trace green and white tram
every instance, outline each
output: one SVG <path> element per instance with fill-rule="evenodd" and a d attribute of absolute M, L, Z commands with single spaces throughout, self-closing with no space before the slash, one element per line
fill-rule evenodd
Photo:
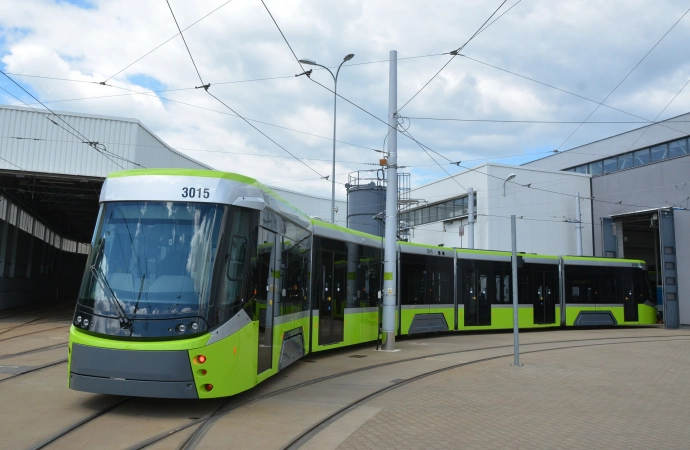
<path fill-rule="evenodd" d="M 174 169 L 148 169 L 111 173 L 102 188 L 100 211 L 70 332 L 69 355 L 69 386 L 74 390 L 121 395 L 176 398 L 206 398 L 228 396 L 247 390 L 309 353 L 376 340 L 379 334 L 383 242 L 381 238 L 310 219 L 256 180 L 232 173 Z M 398 334 L 512 328 L 510 253 L 442 248 L 400 242 L 397 255 Z M 656 313 L 643 261 L 522 254 L 519 272 L 519 323 L 521 328 L 600 325 L 635 325 L 656 323 Z"/>

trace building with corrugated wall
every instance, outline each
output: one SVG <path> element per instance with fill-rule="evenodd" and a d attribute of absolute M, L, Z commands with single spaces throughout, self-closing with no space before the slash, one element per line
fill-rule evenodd
<path fill-rule="evenodd" d="M 41 301 L 72 300 L 76 297 L 97 215 L 100 189 L 106 176 L 113 171 L 142 168 L 173 168 L 212 169 L 206 165 L 170 147 L 138 120 L 67 112 L 55 112 L 15 106 L 0 106 L 0 248 L 0 309 Z M 331 198 L 322 198 L 281 188 L 271 188 L 296 207 L 312 217 L 330 219 Z M 345 225 L 346 202 L 337 201 L 336 223 Z"/>
<path fill-rule="evenodd" d="M 590 177 L 593 200 L 585 205 L 591 210 L 594 253 L 598 256 L 646 260 L 653 285 L 657 286 L 658 307 L 663 313 L 668 328 L 690 328 L 690 113 L 688 113 L 603 139 L 522 165 L 527 168 L 578 173 Z"/>
<path fill-rule="evenodd" d="M 98 210 L 98 198 L 103 181 L 109 172 L 146 167 L 166 167 L 206 169 L 210 167 L 172 149 L 138 120 L 61 112 L 56 115 L 44 110 L 13 106 L 0 106 L 0 261 L 0 309 L 39 301 L 75 300 Z"/>

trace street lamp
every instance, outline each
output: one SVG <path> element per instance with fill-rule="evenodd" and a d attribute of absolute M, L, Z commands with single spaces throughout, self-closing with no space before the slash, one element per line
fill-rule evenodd
<path fill-rule="evenodd" d="M 352 54 L 347 54 L 339 65 L 335 75 L 333 73 L 329 68 L 309 59 L 303 59 L 299 60 L 300 63 L 310 65 L 318 66 L 324 68 L 330 73 L 334 80 L 334 114 L 333 137 L 333 152 L 332 171 L 331 178 L 332 186 L 331 209 L 331 223 L 335 223 L 335 168 L 336 146 L 336 115 L 337 93 L 337 80 L 340 69 L 345 62 L 350 60 L 356 55 Z"/>
<path fill-rule="evenodd" d="M 504 192 L 504 196 L 506 196 L 506 183 L 516 177 L 516 174 L 512 173 L 505 179 L 505 180 L 503 184 Z"/>

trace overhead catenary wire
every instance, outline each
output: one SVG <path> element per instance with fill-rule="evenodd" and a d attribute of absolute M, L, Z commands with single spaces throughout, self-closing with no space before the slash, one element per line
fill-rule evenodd
<path fill-rule="evenodd" d="M 1 69 L 0 72 L 3 75 L 23 91 L 39 103 L 54 116 L 70 128 L 69 129 L 59 124 L 48 116 L 49 115 L 31 107 L 22 100 L 15 96 L 14 97 L 35 111 L 60 128 L 77 138 L 81 140 L 81 142 L 88 145 L 109 160 L 124 170 L 125 168 L 111 158 L 111 156 L 120 158 L 138 166 L 143 167 L 141 165 L 127 159 L 111 153 L 107 151 L 106 147 L 100 148 L 97 146 L 101 145 L 96 141 L 91 141 L 74 127 L 45 105 L 37 98 L 3 71 Z"/>
<path fill-rule="evenodd" d="M 430 80 L 425 83 L 413 96 L 398 109 L 397 113 L 399 113 L 431 83 L 455 58 L 461 50 L 479 34 L 490 19 L 500 10 L 507 0 L 503 0 L 503 1 L 499 6 L 492 14 L 472 36 L 462 45 L 457 49 L 450 52 L 451 58 L 432 76 Z"/>
<path fill-rule="evenodd" d="M 637 68 L 647 57 L 676 26 L 690 10 L 690 8 L 683 13 L 683 14 L 664 34 L 652 47 L 623 78 L 609 93 L 604 99 L 601 103 L 604 103 L 622 84 Z M 558 150 L 581 128 L 582 124 L 580 124 L 576 129 L 571 132 L 569 136 L 565 139 L 557 149 Z M 600 105 L 597 105 L 593 111 L 581 122 L 583 123 L 585 122 L 599 109 Z"/>
<path fill-rule="evenodd" d="M 426 150 L 427 149 L 447 160 L 448 162 L 464 168 L 468 170 L 474 170 L 460 165 L 460 162 L 454 162 L 443 155 L 428 147 L 422 144 L 412 136 L 409 132 L 401 132 L 397 127 L 397 122 L 396 124 L 396 131 L 411 139 L 426 152 L 436 164 L 452 179 L 459 185 L 464 188 L 456 179 L 439 164 L 436 161 Z M 390 128 L 391 126 L 386 122 L 347 99 L 343 97 L 327 87 L 309 77 L 309 79 L 346 101 L 367 114 L 386 124 Z M 271 17 L 282 36 L 300 67 L 302 66 L 284 34 L 271 14 Z M 552 191 L 555 193 L 572 197 L 576 197 L 575 195 L 562 193 Z M 628 206 L 643 207 L 645 206 L 633 205 L 625 205 Z M 262 0 L 262 2 L 269 13 L 268 8 Z M 615 202 L 604 202 L 607 203 L 617 203 Z M 590 199 L 595 200 L 592 196 Z M 618 202 L 618 204 L 622 204 L 622 202 Z"/>
<path fill-rule="evenodd" d="M 139 58 L 108 78 L 100 84 L 103 84 L 121 73 L 128 68 L 135 64 L 161 47 L 178 36 L 182 34 L 182 32 L 187 30 L 217 11 L 232 1 L 233 0 L 229 0 L 216 8 L 188 26 L 183 30 L 181 30 L 176 34 L 154 48 Z M 179 31 L 179 25 L 178 28 Z"/>
<path fill-rule="evenodd" d="M 666 105 L 661 111 L 655 118 L 655 122 L 671 104 L 680 94 L 690 82 L 690 78 L 688 80 Z M 647 127 L 635 140 L 629 147 L 628 151 L 632 150 L 635 145 L 646 133 L 651 127 Z"/>
<path fill-rule="evenodd" d="M 321 177 L 327 180 L 328 176 L 324 177 L 316 170 L 298 158 L 268 135 L 238 113 L 232 108 L 209 91 L 210 84 L 205 84 L 197 67 L 190 49 L 185 40 L 184 35 L 178 23 L 173 10 L 171 8 L 168 0 L 166 0 L 180 35 L 185 43 L 185 46 L 202 84 L 203 85 L 199 87 L 204 89 L 208 95 L 209 95 L 224 106 L 234 114 L 261 134 L 296 160 Z"/>

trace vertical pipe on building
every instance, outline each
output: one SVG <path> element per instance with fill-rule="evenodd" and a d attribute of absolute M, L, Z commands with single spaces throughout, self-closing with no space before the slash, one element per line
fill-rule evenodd
<path fill-rule="evenodd" d="M 468 191 L 468 249 L 475 249 L 474 242 L 474 225 L 475 221 L 474 214 L 474 193 L 473 188 L 469 188 Z"/>
<path fill-rule="evenodd" d="M 577 191 L 575 200 L 576 202 L 576 231 L 577 253 L 578 256 L 583 256 L 582 237 L 582 224 L 580 204 L 580 193 Z"/>
<path fill-rule="evenodd" d="M 396 285 L 396 274 L 397 212 L 397 72 L 397 51 L 391 50 L 389 60 L 389 105 L 388 124 L 389 128 L 388 151 L 387 187 L 386 196 L 384 266 L 384 284 L 382 320 L 382 350 L 387 351 L 395 351 L 395 311 L 397 290 Z"/>
<path fill-rule="evenodd" d="M 514 366 L 520 366 L 519 357 L 519 325 L 518 302 L 518 282 L 517 259 L 516 232 L 516 216 L 511 214 L 511 230 L 512 252 L 511 264 L 513 299 L 514 345 Z"/>

